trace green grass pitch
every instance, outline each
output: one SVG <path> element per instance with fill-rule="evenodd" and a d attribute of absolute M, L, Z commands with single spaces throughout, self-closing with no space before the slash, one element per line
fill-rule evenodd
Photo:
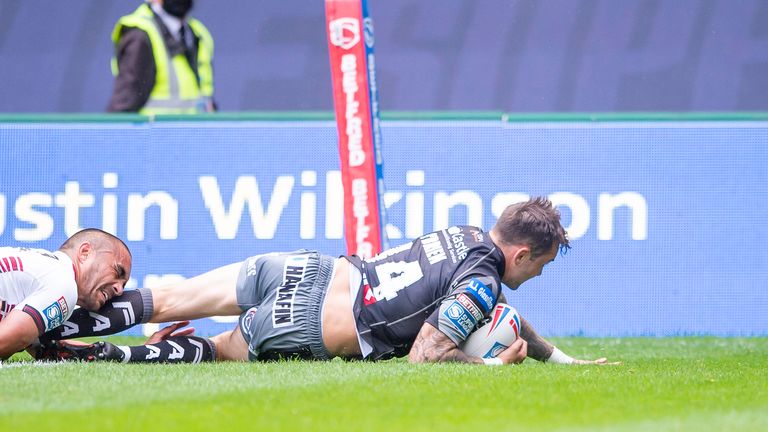
<path fill-rule="evenodd" d="M 452 364 L 411 365 L 402 359 L 377 363 L 333 361 L 327 362 L 227 363 L 193 365 L 128 365 L 97 363 L 69 363 L 35 364 L 25 355 L 17 355 L 0 367 L 0 431 L 44 431 L 62 429 L 78 431 L 146 430 L 155 431 L 229 430 L 242 431 L 290 430 L 335 431 L 494 431 L 498 430 L 605 431 L 711 430 L 768 431 L 768 338 L 687 338 L 635 338 L 615 339 L 553 338 L 563 351 L 586 359 L 603 356 L 624 362 L 619 366 L 559 366 L 528 361 L 518 366 L 504 367 Z M 113 342 L 141 343 L 137 338 L 112 338 Z"/>

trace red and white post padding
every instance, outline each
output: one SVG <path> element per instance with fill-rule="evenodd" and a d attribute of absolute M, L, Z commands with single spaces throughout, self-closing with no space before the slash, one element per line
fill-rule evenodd
<path fill-rule="evenodd" d="M 344 191 L 345 234 L 348 252 L 365 258 L 373 256 L 386 247 L 382 168 L 380 145 L 381 137 L 373 49 L 373 25 L 368 13 L 366 0 L 325 0 L 329 48 L 336 118 L 338 129 L 342 180 Z"/>

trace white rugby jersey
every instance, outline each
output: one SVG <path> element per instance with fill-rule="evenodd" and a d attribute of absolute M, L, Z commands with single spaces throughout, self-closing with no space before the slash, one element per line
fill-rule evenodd
<path fill-rule="evenodd" d="M 22 310 L 33 318 L 40 334 L 59 326 L 70 317 L 74 310 L 78 296 L 74 267 L 70 258 L 61 251 L 51 252 L 40 249 L 0 247 L 0 322 L 14 309 Z"/>

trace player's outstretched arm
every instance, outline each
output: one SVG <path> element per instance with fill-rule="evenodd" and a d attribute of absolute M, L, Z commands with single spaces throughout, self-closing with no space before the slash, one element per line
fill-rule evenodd
<path fill-rule="evenodd" d="M 430 324 L 425 322 L 418 334 L 409 354 L 409 361 L 414 363 L 437 362 L 460 362 L 481 364 L 485 363 L 482 358 L 469 356 L 459 349 L 457 345 L 446 335 Z M 525 340 L 520 339 L 500 354 L 497 358 L 501 360 L 503 364 L 514 363 L 520 363 L 525 359 L 527 344 Z"/>
<path fill-rule="evenodd" d="M 549 359 L 556 347 L 539 335 L 529 322 L 520 315 L 521 324 L 520 337 L 528 341 L 528 355 L 529 357 L 539 361 L 545 361 Z"/>
<path fill-rule="evenodd" d="M 521 328 L 520 337 L 528 341 L 528 356 L 539 361 L 552 363 L 586 365 L 590 364 L 605 365 L 616 365 L 621 362 L 608 362 L 606 358 L 601 358 L 594 360 L 585 360 L 572 358 L 558 349 L 552 344 L 540 336 L 528 321 L 521 316 Z"/>
<path fill-rule="evenodd" d="M 20 310 L 12 310 L 0 323 L 0 360 L 5 359 L 9 357 L 17 352 L 21 351 L 34 342 L 38 335 L 38 329 L 32 317 Z"/>

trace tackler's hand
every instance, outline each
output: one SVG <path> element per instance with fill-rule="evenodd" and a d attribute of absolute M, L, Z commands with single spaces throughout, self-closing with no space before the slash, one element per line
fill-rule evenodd
<path fill-rule="evenodd" d="M 181 336 L 189 336 L 194 334 L 195 329 L 191 327 L 180 330 L 179 329 L 190 324 L 190 321 L 180 321 L 162 329 L 154 333 L 145 341 L 144 345 L 154 344 L 165 340 L 170 337 Z"/>

